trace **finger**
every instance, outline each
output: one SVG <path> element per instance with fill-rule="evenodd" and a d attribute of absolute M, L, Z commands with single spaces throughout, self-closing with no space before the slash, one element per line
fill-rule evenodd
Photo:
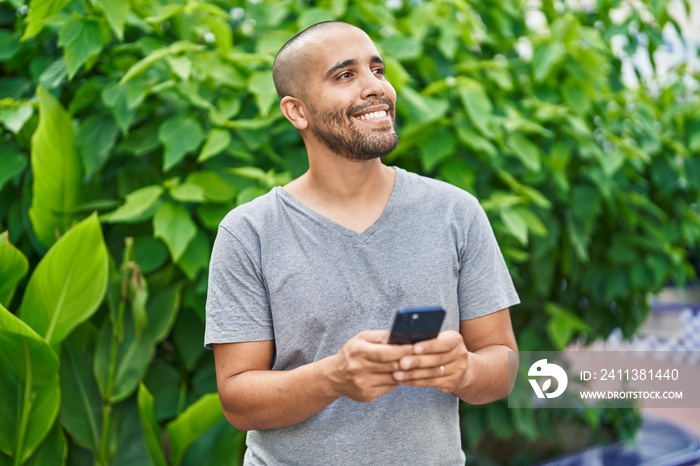
<path fill-rule="evenodd" d="M 382 343 L 384 344 L 388 343 L 390 332 L 386 330 L 368 330 L 360 332 L 356 336 L 368 342 L 375 343 Z"/>
<path fill-rule="evenodd" d="M 403 384 L 419 381 L 430 381 L 429 386 L 433 386 L 441 380 L 449 376 L 449 366 L 439 365 L 440 366 L 423 368 L 405 371 L 403 370 L 397 371 L 393 373 L 394 379 Z"/>
<path fill-rule="evenodd" d="M 363 370 L 368 373 L 373 374 L 391 374 L 396 371 L 400 370 L 398 361 L 386 362 L 382 362 L 366 361 L 361 368 L 358 365 L 358 371 Z"/>
<path fill-rule="evenodd" d="M 416 356 L 414 355 L 403 357 L 399 360 L 399 368 L 404 371 L 422 368 L 433 368 L 450 363 L 451 362 L 450 353 L 440 353 L 436 354 L 427 354 Z"/>
<path fill-rule="evenodd" d="M 364 342 L 358 349 L 358 353 L 366 360 L 376 362 L 395 362 L 406 356 L 411 355 L 413 351 L 412 345 L 401 345 L 375 344 Z"/>
<path fill-rule="evenodd" d="M 460 344 L 464 344 L 462 336 L 458 332 L 449 330 L 441 333 L 435 339 L 427 340 L 414 344 L 414 354 L 425 354 L 449 352 Z"/>

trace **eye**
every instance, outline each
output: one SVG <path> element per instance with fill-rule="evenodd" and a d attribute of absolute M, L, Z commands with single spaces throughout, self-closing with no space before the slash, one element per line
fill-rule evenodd
<path fill-rule="evenodd" d="M 374 73 L 380 75 L 384 75 L 385 73 L 385 69 L 382 67 L 378 67 L 373 70 Z"/>
<path fill-rule="evenodd" d="M 351 78 L 353 76 L 352 72 L 348 71 L 346 71 L 338 75 L 337 79 L 344 80 Z"/>

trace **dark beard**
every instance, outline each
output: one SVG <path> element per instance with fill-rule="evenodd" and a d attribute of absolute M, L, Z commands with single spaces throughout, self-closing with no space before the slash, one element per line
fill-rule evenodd
<path fill-rule="evenodd" d="M 394 132 L 388 129 L 361 131 L 357 128 L 351 116 L 362 111 L 362 107 L 367 108 L 378 104 L 374 102 L 363 106 L 350 108 L 344 117 L 338 114 L 329 112 L 325 113 L 319 112 L 311 106 L 312 111 L 321 124 L 313 126 L 312 133 L 326 146 L 333 152 L 346 159 L 353 161 L 366 161 L 381 157 L 393 151 L 398 143 L 398 136 L 395 130 L 395 119 L 392 118 Z M 388 115 L 393 115 L 393 106 L 391 102 L 383 99 L 382 103 L 389 105 Z M 346 134 L 349 129 L 350 134 Z"/>

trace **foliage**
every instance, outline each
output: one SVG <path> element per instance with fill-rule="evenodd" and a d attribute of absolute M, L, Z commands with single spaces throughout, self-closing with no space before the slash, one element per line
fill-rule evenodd
<path fill-rule="evenodd" d="M 242 436 L 223 421 L 216 402 L 212 355 L 201 347 L 208 257 L 219 220 L 231 209 L 304 172 L 306 165 L 301 139 L 279 112 L 269 70 L 275 52 L 295 32 L 318 21 L 337 17 L 363 27 L 376 41 L 388 66 L 386 74 L 397 90 L 401 143 L 386 161 L 463 187 L 479 197 L 491 220 L 523 301 L 512 313 L 521 350 L 560 349 L 578 337 L 588 341 L 607 336 L 617 326 L 629 337 L 645 318 L 647 296 L 672 279 L 680 283 L 695 276 L 687 257 L 700 239 L 700 100 L 696 92 L 698 75 L 685 74 L 683 65 L 671 71 L 666 82 L 641 80 L 636 89 L 622 86 L 622 61 L 611 51 L 614 41 L 623 41 L 625 54 L 650 53 L 663 44 L 662 29 L 676 26 L 664 0 L 646 3 L 619 22 L 619 0 L 597 0 L 595 10 L 575 10 L 556 0 L 542 0 L 540 28 L 527 27 L 527 4 L 521 0 L 425 1 L 326 0 L 308 4 L 294 0 L 274 2 L 58 0 L 0 1 L 0 232 L 0 328 L 2 379 L 3 406 L 0 418 L 0 464 L 145 464 L 225 464 L 240 460 Z M 551 437 L 559 425 L 608 426 L 613 436 L 630 435 L 631 413 L 508 410 L 502 402 L 483 407 L 468 407 L 464 419 L 465 444 L 479 462 L 496 457 L 488 442 L 520 441 L 514 462 L 531 462 L 535 456 L 560 452 L 561 444 L 537 452 L 535 439 Z"/>

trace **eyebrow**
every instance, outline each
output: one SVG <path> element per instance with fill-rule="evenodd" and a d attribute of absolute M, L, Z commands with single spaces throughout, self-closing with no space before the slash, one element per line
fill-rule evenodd
<path fill-rule="evenodd" d="M 326 72 L 326 77 L 330 77 L 336 72 L 341 69 L 352 66 L 358 65 L 358 61 L 355 59 L 347 59 L 337 63 Z M 370 64 L 380 64 L 385 67 L 385 64 L 381 57 L 375 55 L 370 58 Z"/>

